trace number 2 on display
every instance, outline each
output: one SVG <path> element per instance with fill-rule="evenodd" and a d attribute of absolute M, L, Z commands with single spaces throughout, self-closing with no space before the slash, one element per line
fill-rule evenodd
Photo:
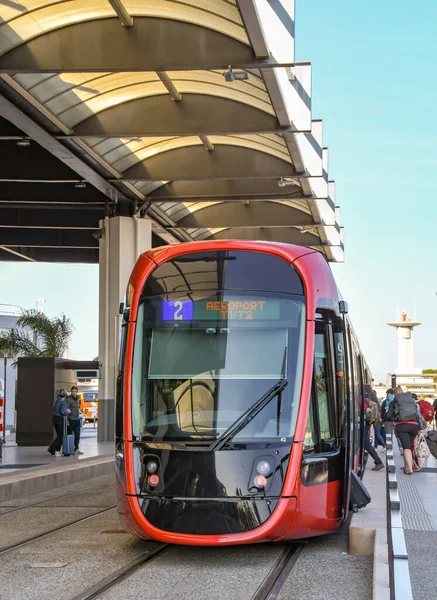
<path fill-rule="evenodd" d="M 181 312 L 183 308 L 183 303 L 180 301 L 174 301 L 173 305 L 174 305 L 175 310 L 174 315 L 174 320 L 183 320 L 183 314 L 181 314 Z"/>

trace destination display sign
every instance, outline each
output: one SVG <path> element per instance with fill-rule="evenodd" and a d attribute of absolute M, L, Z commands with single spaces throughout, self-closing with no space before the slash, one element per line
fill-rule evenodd
<path fill-rule="evenodd" d="M 162 317 L 164 321 L 178 321 L 227 320 L 273 320 L 280 319 L 280 302 L 273 298 L 261 299 L 250 297 L 240 297 L 235 299 L 225 300 L 203 300 L 199 301 L 183 300 L 162 300 Z"/>

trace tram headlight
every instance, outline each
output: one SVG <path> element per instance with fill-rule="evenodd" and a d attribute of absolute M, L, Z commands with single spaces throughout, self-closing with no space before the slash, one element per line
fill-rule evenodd
<path fill-rule="evenodd" d="M 153 459 L 152 459 L 147 462 L 146 467 L 147 472 L 150 474 L 156 473 L 156 470 L 157 472 L 159 466 L 157 461 Z"/>
<path fill-rule="evenodd" d="M 261 461 L 257 463 L 256 468 L 257 472 L 261 475 L 265 476 L 269 474 L 272 470 L 271 466 L 269 462 L 265 460 L 261 460 Z"/>

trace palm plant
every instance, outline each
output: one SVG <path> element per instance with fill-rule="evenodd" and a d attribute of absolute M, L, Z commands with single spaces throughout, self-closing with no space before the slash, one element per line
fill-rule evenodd
<path fill-rule="evenodd" d="M 34 310 L 23 310 L 21 316 L 17 319 L 16 328 L 0 333 L 0 355 L 11 357 L 49 357 L 58 358 L 62 356 L 66 350 L 73 331 L 73 326 L 70 319 L 63 314 L 59 317 L 51 319 L 47 317 L 44 313 Z"/>

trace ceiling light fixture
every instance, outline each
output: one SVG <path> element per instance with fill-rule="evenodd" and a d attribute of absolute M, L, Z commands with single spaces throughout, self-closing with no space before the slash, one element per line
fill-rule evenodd
<path fill-rule="evenodd" d="M 277 182 L 279 187 L 284 187 L 292 185 L 296 185 L 296 183 L 294 179 L 286 179 L 282 177 Z"/>
<path fill-rule="evenodd" d="M 237 70 L 239 71 L 233 71 L 231 65 L 229 65 L 228 69 L 224 73 L 224 77 L 227 82 L 232 82 L 238 80 L 248 80 L 249 76 L 247 72 L 245 71 Z"/>
<path fill-rule="evenodd" d="M 75 188 L 86 188 L 86 182 L 84 181 L 79 181 L 74 184 L 75 186 Z"/>
<path fill-rule="evenodd" d="M 22 138 L 16 142 L 17 146 L 22 147 L 29 147 L 30 145 L 30 140 L 26 138 Z"/>

